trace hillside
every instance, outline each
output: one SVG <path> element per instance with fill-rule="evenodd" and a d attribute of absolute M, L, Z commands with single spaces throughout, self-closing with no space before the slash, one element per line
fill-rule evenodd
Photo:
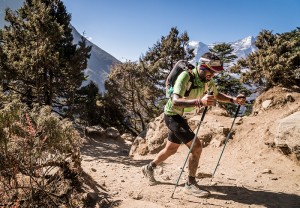
<path fill-rule="evenodd" d="M 84 82 L 83 85 L 84 86 L 88 84 L 91 81 L 95 82 L 98 86 L 99 90 L 102 94 L 105 90 L 104 83 L 107 77 L 110 72 L 111 68 L 114 64 L 117 64 L 122 63 L 114 57 L 113 56 L 102 49 L 88 40 L 86 40 L 88 46 L 92 46 L 90 59 L 88 60 L 87 69 L 85 70 L 85 74 L 87 77 L 87 81 Z M 71 25 L 73 34 L 74 40 L 73 42 L 77 44 L 81 39 L 82 37 L 76 29 Z"/>
<path fill-rule="evenodd" d="M 211 196 L 206 199 L 187 196 L 181 191 L 186 175 L 186 170 L 174 195 L 174 199 L 170 198 L 181 167 L 187 154 L 188 150 L 185 146 L 181 146 L 176 154 L 171 157 L 160 167 L 156 169 L 156 176 L 161 183 L 155 186 L 149 187 L 141 172 L 141 167 L 153 159 L 155 154 L 138 155 L 128 156 L 131 146 L 130 142 L 119 139 L 110 139 L 97 136 L 89 139 L 82 149 L 83 161 L 83 168 L 93 179 L 97 188 L 97 192 L 101 193 L 103 207 L 171 207 L 232 207 L 236 208 L 245 207 L 300 207 L 300 163 L 294 154 L 286 155 L 274 146 L 273 142 L 277 134 L 276 128 L 279 120 L 300 111 L 300 94 L 295 92 L 288 92 L 296 101 L 286 103 L 280 101 L 280 97 L 286 97 L 287 92 L 279 88 L 275 88 L 259 97 L 255 107 L 256 115 L 246 116 L 238 120 L 235 126 L 233 138 L 228 143 L 214 178 L 200 178 L 212 173 L 215 167 L 223 146 L 220 146 L 213 142 L 203 150 L 198 171 L 199 175 L 198 183 L 212 192 Z M 215 111 L 211 111 L 205 118 L 204 127 L 200 132 L 204 133 L 209 125 L 230 127 L 232 121 L 230 117 L 222 116 Z M 273 104 L 266 108 L 262 107 L 261 101 L 269 100 L 271 97 Z M 200 115 L 190 117 L 189 122 L 196 125 Z M 159 119 L 155 119 L 160 126 Z M 91 204 L 98 206 L 96 202 Z"/>

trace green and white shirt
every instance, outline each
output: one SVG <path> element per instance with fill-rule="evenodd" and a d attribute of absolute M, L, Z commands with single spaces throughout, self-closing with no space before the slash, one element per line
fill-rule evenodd
<path fill-rule="evenodd" d="M 214 96 L 218 96 L 218 92 L 213 79 L 206 83 L 201 81 L 198 75 L 197 70 L 198 69 L 194 68 L 192 73 L 196 76 L 195 77 L 193 81 L 194 82 L 194 86 L 197 86 L 197 88 L 191 90 L 188 96 L 189 97 L 184 97 L 184 95 L 188 89 L 188 88 L 191 84 L 190 80 L 190 76 L 188 72 L 184 71 L 178 76 L 176 80 L 173 89 L 174 87 L 173 93 L 179 95 L 184 98 L 189 99 L 193 99 L 202 98 L 208 91 L 208 90 L 213 92 Z M 174 107 L 172 103 L 172 98 L 170 97 L 167 103 L 164 108 L 164 113 L 169 116 L 173 115 L 177 115 L 177 114 L 182 116 L 184 112 L 188 112 L 192 111 L 196 107 L 181 108 L 183 107 Z"/>

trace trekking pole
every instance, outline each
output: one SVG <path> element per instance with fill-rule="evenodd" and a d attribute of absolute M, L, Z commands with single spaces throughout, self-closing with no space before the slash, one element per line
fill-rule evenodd
<path fill-rule="evenodd" d="M 212 177 L 211 182 L 213 178 L 218 166 L 220 161 L 225 148 L 228 141 L 231 135 L 231 131 L 233 127 L 235 120 L 236 119 L 239 112 L 241 106 L 239 104 L 238 107 L 235 113 L 234 119 L 232 123 L 231 127 L 225 141 L 225 143 L 221 153 L 219 159 L 212 175 Z"/>
<path fill-rule="evenodd" d="M 206 113 L 208 108 L 208 106 L 205 107 L 200 120 L 198 124 L 197 130 L 191 145 L 187 156 L 185 160 L 182 169 L 181 167 L 181 171 L 178 178 L 172 194 L 171 197 L 172 199 L 173 197 L 173 196 L 178 185 L 178 183 L 184 170 L 184 168 L 194 145 L 196 138 L 197 140 L 197 135 L 200 129 L 201 124 L 204 119 Z M 212 95 L 214 93 L 212 92 L 208 92 L 208 95 Z"/>

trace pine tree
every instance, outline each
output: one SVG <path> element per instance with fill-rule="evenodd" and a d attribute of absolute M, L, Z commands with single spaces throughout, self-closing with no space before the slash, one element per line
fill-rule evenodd
<path fill-rule="evenodd" d="M 84 79 L 83 69 L 86 69 L 89 53 L 91 48 L 86 46 L 84 41 L 77 45 L 72 43 L 73 39 L 70 25 L 71 15 L 67 13 L 65 6 L 61 0 L 26 0 L 23 6 L 15 12 L 7 9 L 5 19 L 10 24 L 2 30 L 1 59 L 3 63 L 1 69 L 2 80 L 7 84 L 8 88 L 12 91 L 22 95 L 24 101 L 29 104 L 36 103 L 40 105 L 49 105 L 61 107 L 72 104 L 75 97 L 76 90 L 81 84 Z"/>
<path fill-rule="evenodd" d="M 97 101 L 100 95 L 99 94 L 99 89 L 96 83 L 95 83 L 91 81 L 89 84 L 81 88 L 77 91 L 76 96 L 74 100 L 74 104 L 71 112 L 69 113 L 77 115 L 81 120 L 85 121 L 84 123 L 90 125 L 88 126 L 98 125 L 100 122 L 99 117 L 100 119 L 99 111 L 97 110 L 98 106 L 97 105 Z"/>
<path fill-rule="evenodd" d="M 229 74 L 228 66 L 224 65 L 224 71 L 216 76 L 215 79 L 217 86 L 218 90 L 223 93 L 228 94 L 226 95 L 236 96 L 241 93 L 242 93 L 247 96 L 251 92 L 245 88 L 240 82 L 239 80 Z M 233 47 L 228 43 L 222 43 L 214 46 L 210 51 L 214 53 L 222 60 L 223 64 L 226 63 L 230 63 L 235 60 L 237 56 L 233 54 Z M 230 114 L 234 114 L 234 111 L 235 113 L 237 107 L 233 104 L 227 103 L 220 103 L 220 107 L 221 107 L 227 110 Z"/>
<path fill-rule="evenodd" d="M 233 61 L 238 57 L 232 53 L 234 50 L 230 43 L 221 43 L 220 44 L 214 45 L 213 48 L 210 49 L 210 51 L 216 54 L 223 62 L 224 63 L 229 63 Z"/>
<path fill-rule="evenodd" d="M 142 70 L 141 66 L 139 64 L 132 62 L 127 62 L 122 64 L 116 65 L 112 68 L 112 71 L 109 76 L 105 84 L 107 90 L 106 99 L 118 107 L 119 111 L 122 112 L 125 121 L 120 123 L 121 125 L 125 124 L 137 134 L 142 131 L 146 128 L 146 124 L 154 117 L 158 116 L 159 108 L 152 102 L 155 98 L 151 92 L 150 88 L 153 86 L 149 84 L 149 81 Z"/>
<path fill-rule="evenodd" d="M 193 49 L 188 49 L 189 36 L 186 31 L 181 35 L 176 27 L 172 27 L 168 35 L 166 36 L 162 36 L 160 41 L 157 42 L 153 47 L 148 50 L 144 56 L 139 60 L 143 63 L 144 70 L 149 71 L 150 75 L 154 75 L 153 80 L 157 80 L 157 86 L 164 87 L 164 83 L 160 81 L 165 80 L 168 74 L 178 60 L 186 60 L 188 61 L 194 58 Z"/>
<path fill-rule="evenodd" d="M 193 51 L 187 49 L 189 38 L 186 32 L 180 35 L 178 30 L 176 28 L 172 28 L 167 36 L 162 36 L 160 40 L 141 57 L 139 63 L 127 62 L 114 67 L 106 83 L 107 95 L 108 99 L 112 101 L 122 115 L 125 120 L 121 121 L 120 124 L 126 126 L 137 134 L 145 130 L 148 122 L 162 113 L 165 95 L 164 86 L 165 88 L 165 80 L 175 63 L 180 59 L 189 60 L 194 58 Z"/>
<path fill-rule="evenodd" d="M 250 54 L 246 59 L 239 60 L 237 65 L 232 69 L 237 72 L 241 72 L 241 69 L 246 69 L 242 76 L 243 82 L 252 82 L 257 83 L 266 87 L 266 89 L 270 88 L 277 85 L 281 85 L 290 88 L 294 86 L 294 85 L 300 87 L 300 40 L 300 28 L 285 33 L 279 34 L 274 34 L 270 31 L 266 30 L 261 31 L 257 38 L 255 44 L 259 50 L 254 53 Z"/>
<path fill-rule="evenodd" d="M 218 86 L 218 87 L 223 90 L 221 91 L 227 94 L 235 94 L 239 92 L 237 92 L 240 88 L 240 83 L 238 88 L 236 86 L 239 82 L 233 77 L 229 74 L 228 67 L 229 66 L 224 65 L 224 63 L 230 63 L 235 60 L 238 57 L 232 53 L 234 49 L 231 45 L 231 44 L 226 43 L 222 43 L 220 44 L 215 45 L 209 50 L 214 53 L 220 58 L 223 63 L 225 70 L 221 73 L 216 75 L 215 79 Z"/>

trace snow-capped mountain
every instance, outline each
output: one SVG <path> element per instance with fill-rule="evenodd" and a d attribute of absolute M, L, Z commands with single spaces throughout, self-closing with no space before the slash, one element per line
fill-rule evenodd
<path fill-rule="evenodd" d="M 238 57 L 235 61 L 236 61 L 241 58 L 246 58 L 251 52 L 255 52 L 257 49 L 255 45 L 254 46 L 255 38 L 252 36 L 248 36 L 248 37 L 238 40 L 234 42 L 229 42 L 234 50 L 233 53 L 235 55 Z M 190 41 L 188 47 L 195 50 L 194 51 L 195 57 L 191 62 L 194 63 L 200 59 L 201 55 L 205 54 L 204 53 L 209 51 L 209 47 L 210 48 L 219 43 L 207 44 L 197 41 Z"/>
<path fill-rule="evenodd" d="M 85 71 L 85 75 L 87 76 L 87 80 L 81 85 L 84 86 L 86 85 L 91 81 L 95 82 L 98 85 L 99 91 L 103 93 L 105 90 L 104 83 L 110 71 L 111 66 L 115 64 L 121 63 L 120 61 L 88 40 L 86 38 L 86 42 L 88 46 L 92 46 L 90 59 L 88 61 L 87 68 Z M 72 26 L 72 33 L 74 38 L 73 42 L 77 44 L 81 39 L 82 37 L 76 29 Z"/>
<path fill-rule="evenodd" d="M 245 38 L 234 42 L 230 43 L 232 46 L 234 50 L 233 52 L 238 58 L 238 59 L 242 58 L 246 58 L 249 54 L 258 50 L 254 43 L 256 39 L 252 36 L 249 36 Z"/>

